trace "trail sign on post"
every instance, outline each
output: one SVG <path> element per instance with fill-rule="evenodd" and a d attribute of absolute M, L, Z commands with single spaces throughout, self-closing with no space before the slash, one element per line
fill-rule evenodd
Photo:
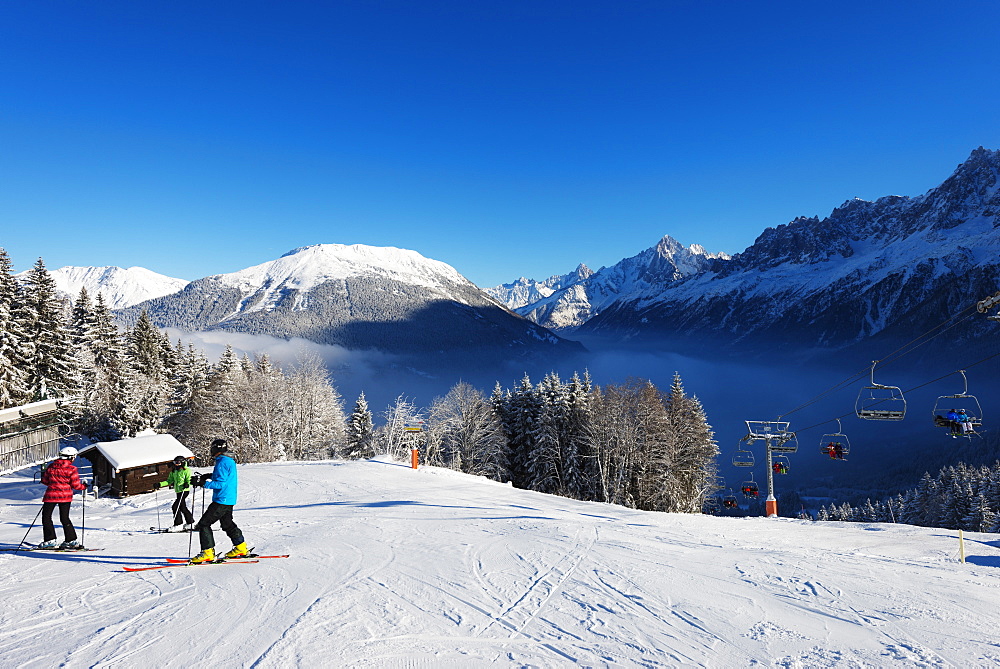
<path fill-rule="evenodd" d="M 418 433 L 423 430 L 424 422 L 423 420 L 418 420 L 416 421 L 404 423 L 403 431 L 409 433 Z M 411 449 L 411 465 L 412 469 L 417 469 L 419 462 L 419 451 L 415 444 Z"/>

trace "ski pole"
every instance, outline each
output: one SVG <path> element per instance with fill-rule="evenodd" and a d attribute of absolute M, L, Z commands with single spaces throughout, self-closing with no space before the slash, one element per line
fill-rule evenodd
<path fill-rule="evenodd" d="M 82 492 L 82 507 L 81 530 L 81 544 L 85 546 L 85 525 L 86 503 L 87 492 L 85 488 Z"/>
<path fill-rule="evenodd" d="M 189 541 L 188 554 L 187 556 L 189 561 L 191 560 L 192 544 L 192 543 L 194 531 L 193 529 L 192 531 L 188 532 L 189 536 Z"/>
<path fill-rule="evenodd" d="M 157 510 L 157 529 L 162 531 L 162 527 L 160 519 L 160 509 L 158 503 L 158 491 L 159 487 L 154 489 L 154 504 Z"/>
<path fill-rule="evenodd" d="M 23 546 L 30 531 L 34 526 L 38 519 L 44 507 L 38 509 L 39 510 L 35 518 L 32 522 L 21 541 L 18 548 L 13 552 L 18 553 Z"/>

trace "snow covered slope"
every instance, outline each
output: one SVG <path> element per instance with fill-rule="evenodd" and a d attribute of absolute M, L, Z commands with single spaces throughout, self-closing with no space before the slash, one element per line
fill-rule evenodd
<path fill-rule="evenodd" d="M 544 495 L 445 470 L 378 461 L 239 465 L 241 495 L 234 516 L 251 544 L 265 554 L 292 554 L 288 559 L 129 573 L 122 566 L 163 564 L 163 557 L 187 557 L 189 535 L 147 534 L 145 528 L 165 521 L 171 495 L 149 495 L 87 502 L 85 543 L 105 549 L 97 553 L 0 553 L 0 656 L 5 667 L 129 667 L 375 667 L 586 666 L 983 667 L 1000 663 L 1000 634 L 994 619 L 1000 595 L 1000 548 L 995 535 L 966 534 L 967 564 L 958 563 L 955 532 L 895 525 L 866 525 L 662 514 Z M 15 546 L 36 514 L 42 490 L 27 473 L 0 478 L 0 546 Z M 214 533 L 221 549 L 230 547 L 222 532 Z M 75 498 L 72 517 L 80 519 L 80 497 Z"/>
<path fill-rule="evenodd" d="M 185 280 L 168 277 L 141 267 L 122 268 L 113 266 L 103 267 L 78 267 L 66 266 L 50 272 L 58 290 L 75 300 L 80 292 L 81 288 L 85 288 L 93 301 L 99 293 L 103 294 L 104 300 L 110 309 L 121 309 L 151 299 L 174 293 L 184 288 L 189 282 Z"/>

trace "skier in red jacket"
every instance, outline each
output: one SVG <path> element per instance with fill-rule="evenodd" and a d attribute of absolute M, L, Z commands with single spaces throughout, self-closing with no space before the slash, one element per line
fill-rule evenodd
<path fill-rule="evenodd" d="M 41 549 L 57 549 L 70 550 L 83 548 L 77 540 L 77 534 L 69 516 L 69 512 L 74 490 L 85 490 L 86 486 L 81 482 L 78 470 L 73 461 L 77 455 L 77 448 L 65 447 L 59 451 L 59 458 L 51 463 L 46 469 L 41 478 L 41 483 L 47 486 L 43 501 L 42 517 L 43 531 L 43 542 L 37 546 Z M 60 522 L 63 529 L 65 540 L 62 544 L 58 544 L 52 518 L 53 510 L 59 506 Z"/>

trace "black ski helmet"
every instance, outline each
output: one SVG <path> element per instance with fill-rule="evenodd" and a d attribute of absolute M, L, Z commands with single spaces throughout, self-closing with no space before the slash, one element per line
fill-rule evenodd
<path fill-rule="evenodd" d="M 173 460 L 173 464 L 178 467 L 182 466 L 185 464 L 186 460 L 184 456 L 178 455 Z"/>
<path fill-rule="evenodd" d="M 225 439 L 216 439 L 211 443 L 210 450 L 211 455 L 214 456 L 224 453 L 228 451 L 227 443 Z"/>

